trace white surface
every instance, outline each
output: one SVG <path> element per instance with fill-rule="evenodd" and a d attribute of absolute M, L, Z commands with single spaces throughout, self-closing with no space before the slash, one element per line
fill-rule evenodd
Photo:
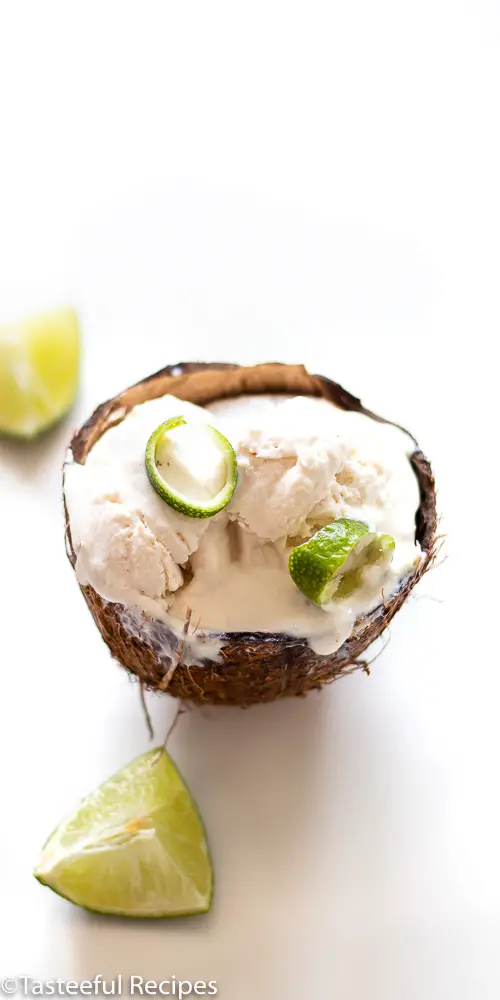
<path fill-rule="evenodd" d="M 314 4 L 55 4 L 48 1 L 0 6 L 0 308 L 3 318 L 70 297 L 81 309 L 85 333 L 83 384 L 78 406 L 64 427 L 34 448 L 0 444 L 2 686 L 1 691 L 0 974 L 86 978 L 96 973 L 217 979 L 220 996 L 235 1000 L 338 996 L 339 1000 L 496 1000 L 499 994 L 500 889 L 498 780 L 500 679 L 495 639 L 497 519 L 491 455 L 498 452 L 484 389 L 494 390 L 496 371 L 487 344 L 498 335 L 499 185 L 498 113 L 500 16 L 489 0 Z M 70 430 L 97 402 L 168 361 L 183 358 L 301 360 L 346 384 L 369 405 L 411 428 L 434 460 L 450 556 L 393 624 L 390 644 L 369 677 L 353 676 L 317 697 L 247 711 L 193 711 L 180 720 L 170 746 L 198 800 L 209 830 L 217 879 L 213 912 L 205 919 L 145 926 L 92 918 L 42 889 L 30 875 L 39 847 L 57 820 L 79 796 L 148 745 L 136 689 L 106 655 L 64 556 L 58 470 Z M 167 700 L 151 699 L 159 736 L 173 713 Z"/>

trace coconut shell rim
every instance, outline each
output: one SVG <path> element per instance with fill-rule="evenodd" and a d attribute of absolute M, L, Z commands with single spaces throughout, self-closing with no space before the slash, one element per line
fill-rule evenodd
<path fill-rule="evenodd" d="M 422 548 L 422 558 L 412 571 L 405 576 L 386 601 L 356 619 L 350 634 L 344 642 L 331 656 L 343 658 L 351 640 L 362 637 L 368 632 L 374 631 L 365 648 L 384 631 L 415 585 L 432 563 L 436 548 L 437 513 L 435 483 L 430 463 L 421 450 L 414 435 L 400 424 L 382 417 L 364 406 L 360 400 L 338 383 L 322 375 L 310 374 L 304 366 L 277 362 L 249 366 L 223 362 L 177 362 L 149 375 L 97 406 L 89 417 L 73 435 L 69 447 L 72 459 L 82 465 L 92 447 L 107 430 L 121 422 L 136 404 L 171 393 L 182 399 L 187 398 L 174 388 L 181 389 L 191 377 L 216 372 L 232 373 L 237 372 L 256 373 L 257 379 L 248 387 L 237 392 L 222 391 L 207 399 L 201 405 L 232 396 L 247 394 L 287 394 L 291 392 L 325 398 L 342 409 L 361 413 L 377 422 L 397 427 L 404 432 L 416 445 L 409 459 L 419 485 L 420 502 L 415 515 L 415 538 Z M 310 649 L 307 638 L 286 633 L 250 631 L 228 632 L 207 631 L 206 634 L 221 641 L 225 647 L 237 643 L 246 646 L 279 646 L 283 649 Z M 63 467 L 63 497 L 67 554 L 74 568 L 76 557 L 72 543 L 69 517 L 64 494 L 64 471 Z M 110 604 L 89 585 L 81 588 L 86 596 L 92 594 L 105 604 Z M 287 372 L 292 372 L 292 385 L 301 385 L 299 389 L 291 390 Z M 143 386 L 154 390 L 141 398 Z M 281 385 L 276 382 L 283 374 L 285 378 Z M 165 388 L 164 379 L 174 380 Z M 260 389 L 258 377 L 263 376 Z M 100 433 L 94 433 L 100 425 Z M 243 378 L 242 386 L 248 385 Z"/>

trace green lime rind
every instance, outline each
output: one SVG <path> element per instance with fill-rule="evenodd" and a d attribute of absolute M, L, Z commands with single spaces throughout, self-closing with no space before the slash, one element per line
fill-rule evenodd
<path fill-rule="evenodd" d="M 94 912 L 133 918 L 171 918 L 209 912 L 213 892 L 213 871 L 203 822 L 183 778 L 162 746 L 140 756 L 114 775 L 82 801 L 76 811 L 53 832 L 44 847 L 41 860 L 34 873 L 39 881 L 73 903 Z"/>
<path fill-rule="evenodd" d="M 80 360 L 80 333 L 77 313 L 69 307 L 52 310 L 0 328 L 0 433 L 19 439 L 31 440 L 50 428 L 64 416 L 74 403 L 78 387 Z"/>
<path fill-rule="evenodd" d="M 364 570 L 367 564 L 380 562 L 386 559 L 390 561 L 394 547 L 394 540 L 388 535 L 370 533 L 366 523 L 346 518 L 340 518 L 318 531 L 312 538 L 292 550 L 288 563 L 290 575 L 297 586 L 308 599 L 319 605 L 324 605 L 334 598 L 340 599 L 347 597 L 362 584 Z M 342 570 L 347 561 L 348 572 L 343 577 Z M 356 559 L 356 549 L 360 550 L 360 565 Z"/>
<path fill-rule="evenodd" d="M 329 600 L 332 589 L 330 585 L 335 575 L 359 541 L 362 536 L 369 532 L 365 523 L 344 518 L 340 518 L 321 529 L 308 541 L 294 548 L 290 554 L 288 566 L 292 579 L 306 597 L 318 604 L 324 604 Z"/>
<path fill-rule="evenodd" d="M 238 472 L 236 455 L 229 441 L 215 428 L 210 425 L 203 425 L 204 429 L 209 432 L 213 440 L 224 459 L 226 476 L 225 484 L 215 496 L 210 504 L 204 505 L 193 503 L 189 497 L 175 490 L 158 471 L 156 459 L 157 449 L 164 436 L 176 428 L 187 423 L 184 417 L 178 416 L 170 419 L 161 424 L 151 435 L 147 443 L 145 457 L 145 465 L 147 474 L 151 484 L 160 497 L 171 507 L 179 512 L 191 517 L 204 518 L 213 516 L 225 507 L 231 501 L 237 482 Z"/>

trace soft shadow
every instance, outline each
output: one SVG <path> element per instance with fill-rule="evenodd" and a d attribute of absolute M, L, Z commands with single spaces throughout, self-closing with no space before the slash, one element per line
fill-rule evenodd
<path fill-rule="evenodd" d="M 46 479 L 48 470 L 53 470 L 54 466 L 59 470 L 62 464 L 66 450 L 75 426 L 75 415 L 72 413 L 64 417 L 49 429 L 33 440 L 24 440 L 0 435 L 0 464 L 18 480 L 24 484 L 29 482 L 34 484 L 41 478 Z"/>

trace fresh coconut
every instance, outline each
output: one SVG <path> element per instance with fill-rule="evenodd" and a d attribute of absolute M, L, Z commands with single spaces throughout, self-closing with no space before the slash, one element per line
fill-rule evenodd
<path fill-rule="evenodd" d="M 366 666 L 361 654 L 384 630 L 431 562 L 435 547 L 436 513 L 434 482 L 430 466 L 412 437 L 408 460 L 418 483 L 419 502 L 415 518 L 415 541 L 420 549 L 420 557 L 397 582 L 397 587 L 354 621 L 344 642 L 332 652 L 318 651 L 305 635 L 274 631 L 220 631 L 203 637 L 193 661 L 192 646 L 196 628 L 189 606 L 185 610 L 184 628 L 175 628 L 146 605 L 132 608 L 102 586 L 94 586 L 78 568 L 79 583 L 98 627 L 113 656 L 147 686 L 199 702 L 247 705 L 317 688 L 354 669 Z M 69 463 L 83 466 L 93 448 L 107 430 L 123 421 L 135 406 L 167 396 L 179 399 L 179 416 L 190 420 L 189 404 L 208 407 L 220 400 L 256 394 L 316 397 L 343 411 L 354 411 L 380 424 L 390 424 L 364 408 L 359 400 L 333 381 L 309 373 L 301 366 L 271 364 L 249 367 L 230 365 L 189 363 L 165 368 L 100 406 L 71 441 Z M 392 556 L 393 542 L 386 534 L 377 536 L 352 522 L 347 529 L 339 523 L 337 530 L 323 528 L 309 541 L 300 540 L 290 564 L 298 586 L 320 606 L 327 597 L 349 593 L 362 570 L 360 552 L 364 551 L 375 566 Z M 217 503 L 196 499 L 198 513 L 190 530 L 205 531 L 210 514 L 220 511 L 224 482 L 233 495 L 232 460 L 226 444 L 220 448 L 222 477 L 214 491 Z M 317 594 L 301 582 L 317 555 L 343 536 L 343 556 L 329 549 L 327 562 L 332 578 L 323 580 Z M 162 482 L 155 485 L 149 468 L 148 475 L 160 496 L 173 506 L 185 500 L 186 479 L 173 485 L 162 453 L 156 450 Z M 74 537 L 69 473 L 65 490 L 67 550 L 72 563 L 76 567 L 78 545 Z M 182 588 L 182 574 L 173 562 L 169 590 Z"/>

